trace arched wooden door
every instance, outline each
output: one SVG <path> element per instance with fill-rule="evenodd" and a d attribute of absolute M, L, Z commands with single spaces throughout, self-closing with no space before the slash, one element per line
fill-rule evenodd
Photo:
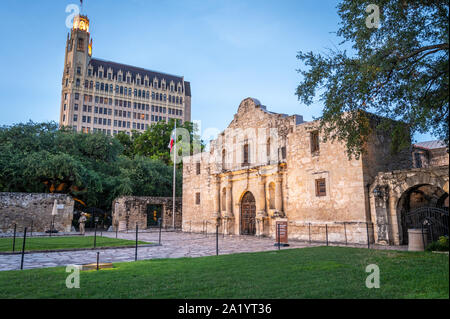
<path fill-rule="evenodd" d="M 243 197 L 241 203 L 241 235 L 256 235 L 256 209 L 255 198 L 251 192 L 247 192 Z"/>

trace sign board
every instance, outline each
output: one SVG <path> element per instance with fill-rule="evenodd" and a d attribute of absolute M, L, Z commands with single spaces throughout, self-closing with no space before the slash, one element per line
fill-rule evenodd
<path fill-rule="evenodd" d="M 57 209 L 64 209 L 65 205 L 64 207 L 64 204 L 58 204 L 57 207 Z"/>
<path fill-rule="evenodd" d="M 279 242 L 282 244 L 288 244 L 288 225 L 287 221 L 277 221 L 276 224 L 276 235 L 277 233 L 276 239 L 277 243 Z"/>

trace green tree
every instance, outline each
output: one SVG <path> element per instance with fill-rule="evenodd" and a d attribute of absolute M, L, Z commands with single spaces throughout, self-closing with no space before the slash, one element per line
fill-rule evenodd
<path fill-rule="evenodd" d="M 303 77 L 296 93 L 301 101 L 310 106 L 318 90 L 324 107 L 320 122 L 320 127 L 326 139 L 345 141 L 349 155 L 359 156 L 364 150 L 364 144 L 369 134 L 375 129 L 388 130 L 392 132 L 392 151 L 397 150 L 409 144 L 408 136 L 400 126 L 406 125 L 412 134 L 429 132 L 448 143 L 449 139 L 448 125 L 449 117 L 449 64 L 448 60 L 449 14 L 449 2 L 441 0 L 381 0 L 375 1 L 380 11 L 379 29 L 365 23 L 368 18 L 371 23 L 376 11 L 365 10 L 374 1 L 352 0 L 343 0 L 338 6 L 338 11 L 341 21 L 337 35 L 343 39 L 341 46 L 331 50 L 325 54 L 309 52 L 299 52 L 298 57 L 304 65 L 300 72 Z M 375 128 L 371 127 L 368 112 L 374 113 L 387 119 L 380 122 Z"/>
<path fill-rule="evenodd" d="M 135 155 L 144 156 L 154 159 L 158 159 L 161 160 L 167 164 L 171 163 L 170 151 L 168 147 L 175 122 L 172 118 L 168 123 L 160 122 L 153 124 L 143 133 L 138 136 L 134 141 L 134 149 Z M 178 125 L 177 128 L 186 129 L 189 134 L 189 143 L 182 143 L 178 148 L 179 154 L 182 154 L 183 148 L 189 148 L 189 154 L 192 154 L 195 147 L 201 149 L 205 148 L 203 144 L 199 139 L 196 133 L 196 126 L 190 122 L 186 122 L 181 125 Z M 179 136 L 177 141 L 181 141 L 181 137 Z"/>
<path fill-rule="evenodd" d="M 109 137 L 101 133 L 85 134 L 63 129 L 59 130 L 57 123 L 31 123 L 0 127 L 0 191 L 13 192 L 63 193 L 71 195 L 78 201 L 88 206 L 94 206 L 107 210 L 111 209 L 111 203 L 115 198 L 125 195 L 148 196 L 172 196 L 172 168 L 158 159 L 138 156 L 132 158 L 124 154 L 126 147 L 122 146 L 125 139 Z M 181 171 L 177 175 L 177 194 L 181 195 Z"/>
<path fill-rule="evenodd" d="M 115 137 L 120 143 L 123 147 L 124 149 L 123 154 L 129 157 L 133 157 L 135 153 L 134 149 L 134 145 L 136 138 L 141 134 L 137 131 L 133 130 L 131 135 L 129 135 L 123 132 L 119 132 Z"/>

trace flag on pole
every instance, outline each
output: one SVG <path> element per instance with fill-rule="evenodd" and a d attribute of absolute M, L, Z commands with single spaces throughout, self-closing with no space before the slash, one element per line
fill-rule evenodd
<path fill-rule="evenodd" d="M 168 148 L 170 149 L 170 153 L 171 152 L 175 142 L 175 132 L 177 131 L 173 130 L 171 136 L 170 142 L 168 146 Z"/>

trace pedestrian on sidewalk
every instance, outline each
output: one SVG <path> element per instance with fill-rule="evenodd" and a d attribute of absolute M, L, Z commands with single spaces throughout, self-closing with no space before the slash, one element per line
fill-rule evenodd
<path fill-rule="evenodd" d="M 83 212 L 82 212 L 80 217 L 78 221 L 79 223 L 79 230 L 81 235 L 85 235 L 85 222 L 87 221 L 86 214 Z"/>

